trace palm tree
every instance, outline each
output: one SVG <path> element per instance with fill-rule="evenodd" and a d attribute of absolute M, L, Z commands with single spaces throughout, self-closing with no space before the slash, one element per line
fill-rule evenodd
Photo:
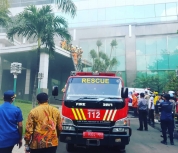
<path fill-rule="evenodd" d="M 15 20 L 13 25 L 8 31 L 8 38 L 12 40 L 15 35 L 26 37 L 28 41 L 28 39 L 33 38 L 37 40 L 37 65 L 36 69 L 34 85 L 33 94 L 32 101 L 33 99 L 33 106 L 34 108 L 35 104 L 37 81 L 37 75 L 39 71 L 39 66 L 40 54 L 42 45 L 44 45 L 46 50 L 49 54 L 53 54 L 55 49 L 54 36 L 56 35 L 65 39 L 70 42 L 71 38 L 71 37 L 67 29 L 68 25 L 66 21 L 63 17 L 55 17 L 52 11 L 52 9 L 50 5 L 43 6 L 42 8 L 38 8 L 33 5 L 29 5 L 31 6 L 26 7 L 23 12 L 18 15 L 17 14 L 17 19 Z"/>
<path fill-rule="evenodd" d="M 111 46 L 110 59 L 111 59 L 113 49 L 118 45 L 117 40 L 115 39 L 111 41 L 110 46 Z"/>
<path fill-rule="evenodd" d="M 7 27 L 8 24 L 11 19 L 10 20 L 9 14 L 10 16 L 10 11 L 8 10 L 9 4 L 8 5 L 8 0 L 1 0 L 0 9 L 0 26 L 5 27 Z"/>
<path fill-rule="evenodd" d="M 97 46 L 97 54 L 99 57 L 100 48 L 102 45 L 102 44 L 101 40 L 97 40 L 96 44 Z"/>

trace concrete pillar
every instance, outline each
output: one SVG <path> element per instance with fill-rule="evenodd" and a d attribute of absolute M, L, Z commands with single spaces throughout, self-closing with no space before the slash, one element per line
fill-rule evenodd
<path fill-rule="evenodd" d="M 41 53 L 40 56 L 40 61 L 39 72 L 42 73 L 43 73 L 43 78 L 39 83 L 39 79 L 38 82 L 38 87 L 40 82 L 40 90 L 41 92 L 45 92 L 48 93 L 48 86 L 47 88 L 48 82 L 48 76 L 49 62 L 49 54 L 45 53 Z"/>
<path fill-rule="evenodd" d="M 29 100 L 30 88 L 30 80 L 31 70 L 30 69 L 26 69 L 26 74 L 25 87 L 24 99 Z"/>
<path fill-rule="evenodd" d="M 130 26 L 132 25 L 128 26 L 128 32 L 125 37 L 126 47 L 126 74 L 127 82 L 127 86 L 130 87 L 133 85 L 134 80 L 136 76 L 136 41 L 135 30 L 135 26 Z"/>

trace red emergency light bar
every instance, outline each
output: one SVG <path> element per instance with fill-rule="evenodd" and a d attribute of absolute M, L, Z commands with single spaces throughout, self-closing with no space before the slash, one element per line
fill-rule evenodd
<path fill-rule="evenodd" d="M 91 75 L 98 76 L 116 76 L 116 74 L 115 73 L 107 72 L 95 72 L 97 73 L 91 72 L 75 72 L 75 75 L 73 72 L 73 75 L 78 76 L 93 76 Z"/>

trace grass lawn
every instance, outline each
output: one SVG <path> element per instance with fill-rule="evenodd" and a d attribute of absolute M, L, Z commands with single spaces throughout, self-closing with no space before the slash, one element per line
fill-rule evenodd
<path fill-rule="evenodd" d="M 15 106 L 17 106 L 21 109 L 23 116 L 23 134 L 25 131 L 25 127 L 27 118 L 29 113 L 32 108 L 32 104 L 21 103 L 17 101 L 15 102 Z M 4 103 L 2 102 L 4 101 L 0 101 L 0 104 Z"/>

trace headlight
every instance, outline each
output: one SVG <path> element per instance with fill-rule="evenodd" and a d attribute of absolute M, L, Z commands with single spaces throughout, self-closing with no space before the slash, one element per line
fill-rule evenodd
<path fill-rule="evenodd" d="M 126 132 L 127 129 L 120 127 L 119 129 L 119 126 L 130 126 L 130 120 L 129 120 L 126 118 L 122 119 L 121 119 L 115 122 L 115 125 L 113 125 L 117 128 L 113 128 L 112 132 Z"/>
<path fill-rule="evenodd" d="M 63 117 L 62 120 L 62 124 L 74 125 L 72 120 L 66 117 Z"/>
<path fill-rule="evenodd" d="M 71 131 L 75 131 L 75 128 L 72 126 L 74 125 L 72 120 L 68 118 L 64 117 L 62 119 L 62 129 L 64 130 Z"/>
<path fill-rule="evenodd" d="M 131 126 L 128 124 L 130 124 L 128 119 L 126 118 L 122 119 L 121 119 L 117 121 L 116 121 L 114 126 L 128 126 L 126 125 Z"/>

